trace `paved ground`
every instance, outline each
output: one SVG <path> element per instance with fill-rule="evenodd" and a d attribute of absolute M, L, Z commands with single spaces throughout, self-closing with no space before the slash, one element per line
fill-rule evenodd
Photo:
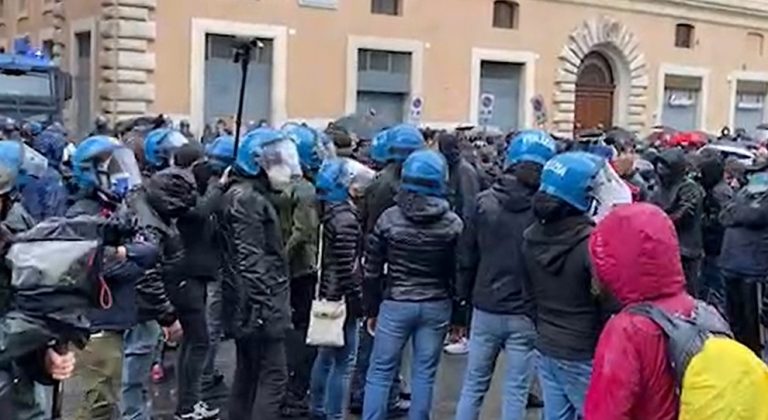
<path fill-rule="evenodd" d="M 466 358 L 462 356 L 444 356 L 441 361 L 438 377 L 435 398 L 433 419 L 447 420 L 453 417 L 460 392 Z M 176 400 L 173 377 L 152 390 L 154 407 L 156 415 L 155 420 L 172 420 Z M 500 409 L 501 399 L 499 379 L 502 367 L 503 360 L 497 369 L 497 375 L 484 405 L 482 420 L 494 420 L 500 418 Z M 79 392 L 79 385 L 76 378 L 66 384 L 64 404 L 64 419 L 74 419 L 73 412 L 81 396 Z M 219 353 L 219 366 L 227 375 L 229 379 L 234 368 L 234 347 L 230 344 L 225 344 Z M 526 420 L 535 420 L 541 418 L 537 410 L 532 410 L 528 415 Z M 167 357 L 167 363 L 171 365 L 175 354 L 169 353 Z M 172 366 L 167 371 L 173 376 Z M 350 419 L 357 418 L 350 415 Z"/>

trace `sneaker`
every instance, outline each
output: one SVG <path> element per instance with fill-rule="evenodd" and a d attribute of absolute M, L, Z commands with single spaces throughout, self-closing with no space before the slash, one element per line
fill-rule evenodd
<path fill-rule="evenodd" d="M 444 352 L 450 355 L 466 355 L 469 351 L 468 344 L 468 340 L 465 338 L 460 338 L 460 339 L 452 343 L 445 346 L 444 348 Z"/>
<path fill-rule="evenodd" d="M 388 410 L 388 418 L 392 419 L 399 418 L 407 416 L 411 405 L 410 401 L 400 399 L 391 405 Z"/>
<path fill-rule="evenodd" d="M 201 401 L 194 405 L 194 412 L 199 414 L 202 419 L 208 420 L 212 420 L 217 419 L 220 413 L 220 409 L 209 406 L 206 402 Z"/>

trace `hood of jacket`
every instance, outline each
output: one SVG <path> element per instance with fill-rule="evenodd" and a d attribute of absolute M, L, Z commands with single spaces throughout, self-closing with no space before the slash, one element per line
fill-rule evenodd
<path fill-rule="evenodd" d="M 503 174 L 491 188 L 492 193 L 503 207 L 511 212 L 518 213 L 530 210 L 532 205 L 531 201 L 535 191 L 528 188 L 518 181 L 515 176 L 508 174 Z"/>
<path fill-rule="evenodd" d="M 599 281 L 623 304 L 629 304 L 674 296 L 685 291 L 685 280 L 680 258 L 679 247 L 675 227 L 667 215 L 657 206 L 644 203 L 637 203 L 616 208 L 598 224 L 589 240 L 589 248 L 593 269 Z"/>
<path fill-rule="evenodd" d="M 418 224 L 430 223 L 439 219 L 450 209 L 448 201 L 442 198 L 422 195 L 407 191 L 401 190 L 396 197 L 396 203 L 407 219 Z"/>
<path fill-rule="evenodd" d="M 149 205 L 163 218 L 175 218 L 182 215 L 192 208 L 196 204 L 197 198 L 197 185 L 190 171 L 174 167 L 155 173 L 149 180 L 146 189 L 146 198 Z"/>
<path fill-rule="evenodd" d="M 665 178 L 667 179 L 669 184 L 675 183 L 681 181 L 686 175 L 687 162 L 685 153 L 683 150 L 676 148 L 673 148 L 662 151 L 656 159 L 656 163 L 665 165 L 669 171 Z"/>
<path fill-rule="evenodd" d="M 537 262 L 547 271 L 555 274 L 561 272 L 564 267 L 568 256 L 572 249 L 587 238 L 588 238 L 593 228 L 593 223 L 590 218 L 584 215 L 565 217 L 560 220 L 544 224 L 540 223 L 535 223 L 525 231 L 524 236 L 527 243 L 527 247 L 532 253 Z"/>

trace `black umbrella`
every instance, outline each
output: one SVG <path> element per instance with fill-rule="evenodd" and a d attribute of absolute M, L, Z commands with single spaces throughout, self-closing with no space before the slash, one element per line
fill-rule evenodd
<path fill-rule="evenodd" d="M 333 122 L 329 128 L 335 127 L 344 129 L 348 134 L 353 135 L 358 139 L 363 140 L 372 140 L 374 136 L 387 127 L 387 124 L 381 119 L 377 117 L 372 113 L 367 113 L 363 114 L 351 114 L 340 118 Z"/>

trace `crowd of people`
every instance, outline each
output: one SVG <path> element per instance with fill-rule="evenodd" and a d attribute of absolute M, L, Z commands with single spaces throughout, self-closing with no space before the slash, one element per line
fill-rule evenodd
<path fill-rule="evenodd" d="M 145 118 L 114 128 L 101 118 L 87 138 L 71 143 L 61 125 L 4 126 L 0 143 L 0 214 L 4 244 L 41 222 L 88 216 L 130 225 L 131 237 L 105 247 L 98 255 L 98 295 L 87 314 L 91 336 L 82 348 L 42 348 L 15 360 L 3 356 L 5 340 L 0 333 L 0 408 L 13 419 L 39 419 L 47 409 L 35 387 L 79 375 L 82 386 L 76 416 L 77 420 L 150 420 L 149 384 L 163 341 L 178 342 L 176 419 L 184 420 L 218 419 L 224 409 L 230 419 L 343 419 L 348 411 L 376 420 L 405 415 L 414 420 L 430 419 L 437 369 L 444 351 L 469 354 L 455 419 L 478 420 L 500 356 L 504 353 L 502 420 L 524 419 L 534 379 L 540 383 L 544 420 L 767 419 L 768 368 L 758 359 L 763 349 L 761 326 L 768 326 L 768 297 L 763 286 L 768 274 L 768 163 L 736 163 L 715 152 L 649 147 L 634 139 L 608 133 L 585 142 L 556 139 L 543 130 L 527 130 L 503 135 L 471 130 L 434 131 L 403 124 L 384 129 L 367 139 L 333 123 L 323 130 L 292 122 L 276 130 L 264 122 L 248 125 L 238 143 L 223 123 L 197 140 L 185 123 L 176 128 L 163 118 Z M 215 363 L 219 343 L 231 339 L 236 343 L 236 366 L 226 407 L 216 407 L 206 392 L 224 380 Z M 3 312 L 14 307 L 16 267 L 5 264 L 0 290 Z M 718 384 L 696 387 L 716 375 Z"/>

